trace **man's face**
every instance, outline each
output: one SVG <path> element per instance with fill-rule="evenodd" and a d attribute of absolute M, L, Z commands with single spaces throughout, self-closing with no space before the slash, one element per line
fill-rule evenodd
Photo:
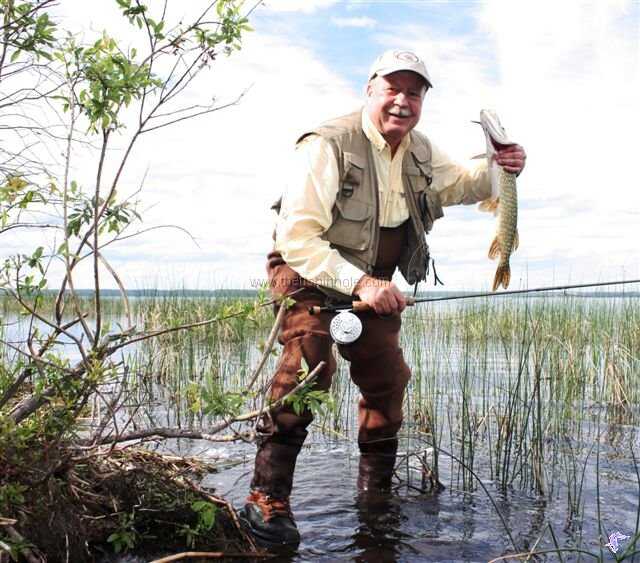
<path fill-rule="evenodd" d="M 388 143 L 394 149 L 398 146 L 404 136 L 415 127 L 419 120 L 424 96 L 426 89 L 424 80 L 416 73 L 409 71 L 399 71 L 385 76 L 377 76 L 370 81 L 367 86 L 367 108 L 370 119 Z"/>

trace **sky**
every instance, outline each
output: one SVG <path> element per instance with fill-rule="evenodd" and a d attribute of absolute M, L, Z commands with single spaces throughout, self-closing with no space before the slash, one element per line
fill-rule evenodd
<path fill-rule="evenodd" d="M 362 104 L 368 67 L 386 49 L 410 49 L 422 56 L 434 83 L 425 100 L 418 130 L 460 163 L 485 150 L 482 129 L 471 123 L 483 108 L 495 109 L 509 135 L 528 152 L 527 167 L 518 179 L 520 248 L 511 257 L 512 280 L 510 289 L 640 277 L 638 246 L 640 208 L 638 133 L 640 125 L 640 1 L 447 1 L 269 0 L 250 14 L 254 31 L 245 35 L 242 51 L 217 59 L 185 94 L 184 105 L 212 100 L 222 104 L 242 98 L 232 107 L 146 135 L 137 148 L 123 178 L 122 193 L 138 190 L 144 228 L 170 224 L 189 230 L 159 229 L 105 248 L 105 254 L 128 288 L 252 288 L 265 279 L 265 257 L 271 248 L 275 214 L 268 208 L 283 190 L 295 140 L 303 132 L 331 118 L 351 112 Z M 445 217 L 437 222 L 428 240 L 445 289 L 484 290 L 491 286 L 496 264 L 486 257 L 497 219 L 471 205 L 445 208 Z M 110 1 L 60 0 L 59 16 L 63 25 L 89 38 L 104 29 L 125 44 L 136 41 Z M 86 150 L 74 161 L 72 171 L 79 182 L 91 182 L 98 154 Z M 169 17 L 178 19 L 200 2 L 169 2 Z M 75 287 L 91 287 L 90 271 L 87 267 L 78 271 Z M 6 254 L 32 238 L 11 239 L 2 251 Z M 121 135 L 108 157 L 115 158 L 127 135 Z M 103 287 L 115 287 L 106 272 Z"/>

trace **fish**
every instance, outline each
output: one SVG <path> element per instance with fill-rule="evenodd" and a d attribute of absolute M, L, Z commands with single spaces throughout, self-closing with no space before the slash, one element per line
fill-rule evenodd
<path fill-rule="evenodd" d="M 473 158 L 487 157 L 488 167 L 492 190 L 492 194 L 497 197 L 481 203 L 479 207 L 484 211 L 490 211 L 498 216 L 498 225 L 496 235 L 489 248 L 488 257 L 493 260 L 499 257 L 498 263 L 493 282 L 492 291 L 496 291 L 501 286 L 507 290 L 511 279 L 510 256 L 517 249 L 519 242 L 517 227 L 518 206 L 517 197 L 516 174 L 507 172 L 497 164 L 495 157 L 496 151 L 503 147 L 517 144 L 509 139 L 495 111 L 483 108 L 480 113 L 480 121 L 475 123 L 481 124 L 486 140 L 486 153 Z"/>

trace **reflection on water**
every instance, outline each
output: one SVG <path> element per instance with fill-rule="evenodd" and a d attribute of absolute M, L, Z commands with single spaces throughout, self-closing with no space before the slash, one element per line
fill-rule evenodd
<path fill-rule="evenodd" d="M 313 445 L 300 455 L 292 500 L 292 506 L 302 537 L 298 552 L 289 555 L 281 554 L 276 561 L 325 561 L 350 560 L 362 562 L 423 561 L 485 561 L 501 554 L 508 544 L 500 534 L 497 519 L 487 502 L 477 496 L 446 491 L 436 494 L 421 494 L 400 484 L 389 494 L 358 492 L 356 487 L 358 460 L 358 453 L 345 444 L 332 447 Z M 214 486 L 238 507 L 242 505 L 250 483 L 251 457 L 248 451 L 248 462 L 209 477 L 206 482 Z"/>
<path fill-rule="evenodd" d="M 279 554 L 275 561 L 289 562 L 318 561 L 399 562 L 488 561 L 509 551 L 512 547 L 499 516 L 486 495 L 480 490 L 470 493 L 450 487 L 439 493 L 422 493 L 414 486 L 419 480 L 409 468 L 399 466 L 392 494 L 359 493 L 356 487 L 359 455 L 354 442 L 341 440 L 328 441 L 317 438 L 306 446 L 299 457 L 291 503 L 302 537 L 301 544 L 295 553 Z M 553 547 L 549 539 L 539 540 L 550 522 L 561 544 L 575 545 L 579 538 L 567 525 L 565 507 L 561 501 L 565 492 L 560 485 L 554 495 L 556 503 L 512 489 L 505 494 L 499 493 L 490 482 L 485 482 L 520 549 Z M 631 532 L 638 500 L 636 483 L 632 481 L 632 467 L 627 466 L 623 474 L 611 475 L 609 471 L 612 460 L 603 454 L 601 461 L 601 486 L 606 488 L 608 496 L 616 501 L 601 505 L 603 521 L 612 529 Z M 250 484 L 254 450 L 250 445 L 235 446 L 234 458 L 243 462 L 208 476 L 204 482 L 233 503 L 238 510 L 243 504 Z M 585 484 L 589 506 L 583 518 L 582 542 L 590 551 L 599 551 L 597 515 L 594 504 L 595 477 L 594 468 L 590 466 L 586 471 Z M 203 451 L 192 444 L 174 444 L 173 451 L 190 454 Z M 441 478 L 445 481 L 455 465 L 443 462 Z M 569 554 L 564 561 L 574 561 Z"/>

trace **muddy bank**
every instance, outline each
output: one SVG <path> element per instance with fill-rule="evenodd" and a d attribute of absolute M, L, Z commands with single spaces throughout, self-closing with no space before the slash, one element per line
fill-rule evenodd
<path fill-rule="evenodd" d="M 148 560 L 187 551 L 222 552 L 237 561 L 237 555 L 257 555 L 256 547 L 241 529 L 230 503 L 197 484 L 205 474 L 215 471 L 215 467 L 195 460 L 161 455 L 140 449 L 125 449 L 80 451 L 76 449 L 58 447 L 49 452 L 45 450 L 33 451 L 26 462 L 23 455 L 20 464 L 12 463 L 12 455 L 3 455 L 0 482 L 0 540 L 4 545 L 4 556 L 7 561 L 6 548 L 10 547 L 13 556 L 30 561 L 61 561 L 86 562 L 99 561 L 116 553 L 133 553 Z"/>

